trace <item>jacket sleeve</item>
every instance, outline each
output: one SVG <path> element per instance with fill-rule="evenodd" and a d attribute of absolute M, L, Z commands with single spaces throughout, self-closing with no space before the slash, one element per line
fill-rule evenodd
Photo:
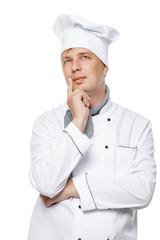
<path fill-rule="evenodd" d="M 44 117 L 40 117 L 34 122 L 31 140 L 30 142 L 31 158 L 31 165 L 29 171 L 29 177 L 32 185 L 38 192 L 51 198 L 57 195 L 64 188 L 71 173 L 82 157 L 89 148 L 91 146 L 91 142 L 88 137 L 80 132 L 75 126 L 72 122 L 63 130 L 60 130 L 56 121 L 57 120 L 49 121 L 46 116 Z"/>
<path fill-rule="evenodd" d="M 149 120 L 144 127 L 140 138 L 136 147 L 137 152 L 134 160 L 127 174 L 117 174 L 112 178 L 109 177 L 103 174 L 92 174 L 86 173 L 82 175 L 74 177 L 73 180 L 75 186 L 80 196 L 83 211 L 98 209 L 103 209 L 126 208 L 142 208 L 147 206 L 151 201 L 155 186 L 156 178 L 156 167 L 154 159 L 154 146 L 151 126 L 151 122 Z M 117 154 L 116 158 L 121 158 L 122 155 Z"/>

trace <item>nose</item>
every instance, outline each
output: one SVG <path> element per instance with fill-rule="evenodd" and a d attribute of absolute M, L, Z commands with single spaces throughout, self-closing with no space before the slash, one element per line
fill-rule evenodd
<path fill-rule="evenodd" d="M 72 63 L 72 72 L 81 71 L 81 65 L 79 60 L 77 59 L 75 60 L 73 60 Z"/>

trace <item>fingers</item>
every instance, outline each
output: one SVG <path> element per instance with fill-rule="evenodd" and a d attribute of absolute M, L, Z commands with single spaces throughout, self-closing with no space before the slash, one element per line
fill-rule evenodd
<path fill-rule="evenodd" d="M 73 82 L 71 78 L 68 78 L 69 82 L 67 92 L 67 102 L 70 107 L 72 105 L 69 103 L 76 102 L 77 102 L 78 99 L 82 101 L 85 107 L 89 108 L 90 104 L 90 98 L 87 93 L 80 89 L 77 89 L 73 90 Z"/>
<path fill-rule="evenodd" d="M 67 90 L 68 99 L 70 97 L 73 92 L 73 90 L 72 79 L 71 78 L 67 79 L 69 80 L 68 91 Z"/>
<path fill-rule="evenodd" d="M 84 92 L 82 92 L 82 98 L 81 99 L 85 106 L 89 108 L 90 104 L 90 97 L 88 96 L 89 95 Z"/>
<path fill-rule="evenodd" d="M 46 207 L 51 207 L 49 206 L 53 205 L 53 200 L 50 198 L 41 194 L 40 193 L 40 198 L 42 198 L 42 200 Z"/>
<path fill-rule="evenodd" d="M 82 96 L 82 100 L 83 104 L 87 107 L 89 107 L 90 103 L 88 98 L 86 96 Z"/>

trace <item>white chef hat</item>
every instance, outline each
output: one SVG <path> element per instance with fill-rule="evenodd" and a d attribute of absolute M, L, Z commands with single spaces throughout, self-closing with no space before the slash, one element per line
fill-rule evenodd
<path fill-rule="evenodd" d="M 70 48 L 79 47 L 86 48 L 91 51 L 97 56 L 98 56 L 103 63 L 107 66 L 109 66 L 108 61 L 108 47 L 111 43 L 119 38 L 119 32 L 115 29 L 106 25 L 98 24 L 90 21 L 73 15 L 65 14 L 60 14 L 57 19 L 55 23 L 53 28 L 55 33 L 60 40 L 61 40 L 62 46 L 61 53 L 66 50 Z"/>

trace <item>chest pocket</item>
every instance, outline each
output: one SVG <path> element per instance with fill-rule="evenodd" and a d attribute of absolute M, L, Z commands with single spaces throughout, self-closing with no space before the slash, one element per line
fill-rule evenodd
<path fill-rule="evenodd" d="M 116 177 L 122 176 L 130 173 L 131 167 L 134 162 L 134 160 L 136 156 L 137 151 L 137 147 L 120 146 L 120 145 L 116 147 L 115 165 L 116 166 L 115 171 Z"/>

